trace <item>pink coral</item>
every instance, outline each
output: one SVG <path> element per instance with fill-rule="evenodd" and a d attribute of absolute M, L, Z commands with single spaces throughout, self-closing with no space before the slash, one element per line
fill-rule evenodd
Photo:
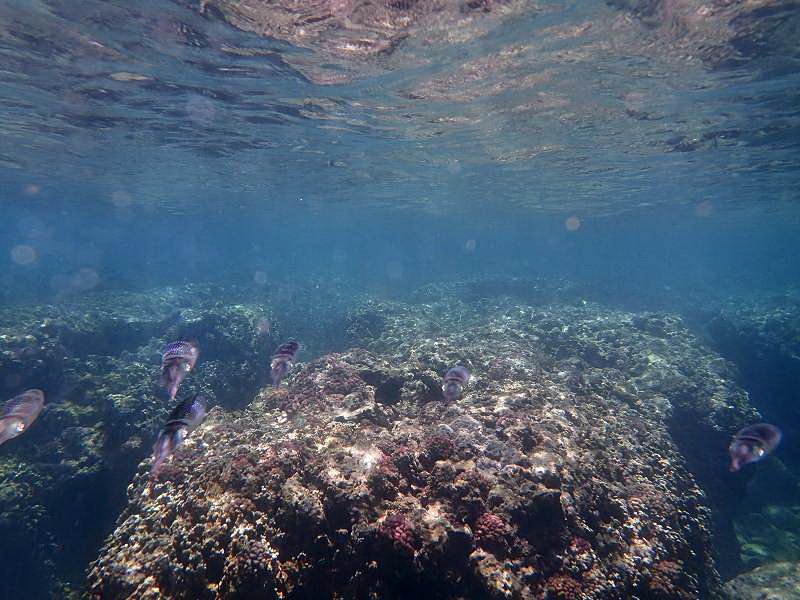
<path fill-rule="evenodd" d="M 425 441 L 425 449 L 427 456 L 431 461 L 435 461 L 450 458 L 453 453 L 453 443 L 450 438 L 445 435 L 433 435 Z"/>
<path fill-rule="evenodd" d="M 415 550 L 415 535 L 410 521 L 403 515 L 399 513 L 394 513 L 387 516 L 379 528 L 379 532 L 383 535 L 392 540 L 395 545 L 413 554 Z"/>
<path fill-rule="evenodd" d="M 288 388 L 278 388 L 273 391 L 272 397 L 278 408 L 290 414 L 300 411 L 305 406 L 305 397 L 301 394 L 291 393 Z"/>
<path fill-rule="evenodd" d="M 510 532 L 510 528 L 503 518 L 492 513 L 484 513 L 477 519 L 474 530 L 474 535 L 476 543 L 485 549 L 497 551 L 506 549 L 506 538 Z"/>

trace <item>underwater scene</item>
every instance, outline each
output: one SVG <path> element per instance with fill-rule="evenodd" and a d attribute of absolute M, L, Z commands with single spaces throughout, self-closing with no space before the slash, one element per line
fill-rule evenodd
<path fill-rule="evenodd" d="M 783 0 L 0 0 L 0 599 L 364 600 L 784 600 L 800 598 L 800 3 Z"/>

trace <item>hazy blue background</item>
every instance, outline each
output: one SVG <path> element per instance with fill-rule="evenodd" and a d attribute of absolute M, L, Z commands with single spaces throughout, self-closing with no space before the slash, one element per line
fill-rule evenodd
<path fill-rule="evenodd" d="M 491 275 L 556 277 L 606 286 L 606 291 L 651 298 L 653 307 L 669 308 L 661 294 L 670 285 L 669 303 L 680 302 L 679 292 L 693 291 L 713 296 L 798 283 L 800 279 L 800 238 L 795 217 L 748 208 L 718 210 L 713 203 L 680 205 L 607 216 L 518 214 L 504 219 L 502 215 L 473 216 L 467 211 L 441 216 L 409 211 L 358 210 L 345 206 L 310 206 L 291 197 L 272 210 L 231 207 L 212 215 L 126 207 L 122 210 L 76 188 L 44 190 L 33 200 L 17 190 L 6 195 L 0 233 L 5 265 L 0 276 L 3 302 L 48 301 L 104 288 L 137 288 L 195 282 L 233 283 L 258 287 L 281 281 L 324 283 L 328 280 L 346 280 L 365 291 L 394 297 L 425 283 Z M 579 229 L 571 231 L 565 223 L 574 216 L 579 220 Z M 18 256 L 20 245 L 34 249 Z"/>

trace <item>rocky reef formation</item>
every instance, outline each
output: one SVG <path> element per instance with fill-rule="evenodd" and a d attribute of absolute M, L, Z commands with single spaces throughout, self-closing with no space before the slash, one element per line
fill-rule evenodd
<path fill-rule="evenodd" d="M 800 596 L 800 563 L 794 562 L 777 562 L 756 569 L 748 573 L 736 577 L 725 585 L 725 591 L 729 600 L 792 600 Z"/>
<path fill-rule="evenodd" d="M 733 517 L 744 564 L 751 567 L 773 561 L 795 561 L 800 559 L 800 540 L 797 535 L 799 522 L 796 517 L 800 510 L 800 423 L 797 417 L 796 407 L 800 396 L 800 299 L 800 291 L 791 288 L 771 293 L 754 291 L 746 295 L 735 296 L 710 305 L 702 321 L 702 327 L 714 349 L 737 365 L 741 383 L 750 393 L 752 404 L 758 408 L 764 419 L 781 427 L 784 433 L 779 455 L 759 468 L 740 495 Z"/>
<path fill-rule="evenodd" d="M 194 286 L 143 293 L 100 293 L 56 306 L 17 307 L 0 310 L 0 379 L 8 397 L 27 387 L 43 387 L 49 402 L 31 431 L 5 444 L 0 458 L 2 562 L 7 592 L 17 597 L 80 597 L 83 573 L 123 508 L 129 481 L 128 506 L 91 572 L 90 585 L 103 598 L 158 589 L 168 597 L 236 597 L 275 592 L 298 598 L 317 588 L 327 594 L 401 596 L 426 586 L 440 597 L 618 597 L 622 589 L 641 598 L 715 596 L 720 590 L 717 569 L 727 577 L 767 560 L 794 560 L 796 503 L 787 500 L 793 479 L 783 450 L 748 473 L 727 474 L 725 449 L 730 435 L 744 423 L 760 418 L 737 382 L 750 380 L 692 333 L 681 318 L 668 313 L 612 310 L 594 303 L 592 289 L 567 282 L 492 278 L 425 286 L 400 303 L 355 296 L 345 288 L 293 285 L 250 288 Z M 196 339 L 202 356 L 181 392 L 203 392 L 216 409 L 166 467 L 150 496 L 141 490 L 154 435 L 171 407 L 156 379 L 162 344 L 176 338 Z M 732 301 L 691 320 L 722 351 L 719 323 L 748 324 L 736 316 L 752 309 L 752 323 L 768 323 L 758 306 Z M 289 335 L 303 342 L 302 365 L 280 389 L 266 388 L 270 353 Z M 440 391 L 442 373 L 457 363 L 473 371 L 463 399 L 446 404 Z M 331 564 L 336 576 L 320 582 L 311 565 Z M 758 490 L 774 490 L 780 502 L 765 503 Z M 786 335 L 793 330 L 785 325 L 757 329 Z M 751 347 L 770 347 L 773 337 Z M 363 349 L 328 355 L 349 346 Z M 711 531 L 718 556 L 712 560 Z"/>
<path fill-rule="evenodd" d="M 441 291 L 439 299 L 413 304 L 366 302 L 354 310 L 346 329 L 354 339 L 370 331 L 369 348 L 329 354 L 301 366 L 280 388 L 265 387 L 247 408 L 231 414 L 216 408 L 162 471 L 151 491 L 146 491 L 147 460 L 128 489 L 129 503 L 89 573 L 90 594 L 99 598 L 307 598 L 382 597 L 597 599 L 635 596 L 641 599 L 721 598 L 721 583 L 712 559 L 710 504 L 722 498 L 726 443 L 731 431 L 756 416 L 726 361 L 708 350 L 673 315 L 620 313 L 583 302 L 559 307 L 533 306 L 502 298 L 472 299 L 468 304 Z M 464 364 L 474 373 L 463 398 L 453 403 L 443 401 L 440 376 L 453 364 Z M 692 460 L 682 458 L 680 450 L 691 450 Z"/>
<path fill-rule="evenodd" d="M 731 361 L 735 362 L 750 393 L 757 401 L 766 418 L 782 424 L 787 434 L 784 441 L 784 458 L 800 466 L 800 424 L 795 417 L 794 409 L 800 397 L 800 290 L 790 289 L 778 294 L 754 293 L 744 297 L 739 296 L 720 303 L 708 317 L 706 327 L 707 332 L 716 350 Z"/>
<path fill-rule="evenodd" d="M 263 305 L 223 304 L 215 300 L 212 288 L 191 287 L 138 294 L 102 293 L 68 305 L 7 308 L 0 313 L 0 384 L 7 399 L 20 389 L 37 386 L 46 392 L 45 411 L 28 433 L 4 445 L 0 457 L 0 534 L 4 541 L 0 550 L 5 592 L 10 597 L 63 598 L 82 586 L 81 574 L 125 502 L 124 490 L 138 463 L 150 453 L 154 435 L 171 407 L 158 381 L 159 356 L 165 342 L 187 336 L 199 341 L 203 368 L 186 381 L 186 389 L 201 391 L 216 403 L 232 408 L 244 405 L 268 378 L 268 359 L 276 343 L 270 332 L 259 329 L 259 323 L 272 317 Z"/>

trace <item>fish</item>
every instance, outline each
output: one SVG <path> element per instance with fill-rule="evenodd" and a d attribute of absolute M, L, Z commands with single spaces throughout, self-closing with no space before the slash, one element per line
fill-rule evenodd
<path fill-rule="evenodd" d="M 178 389 L 185 377 L 191 370 L 194 366 L 197 360 L 199 353 L 198 347 L 189 342 L 183 341 L 177 341 L 169 344 L 165 347 L 162 358 L 162 381 L 168 392 L 170 400 L 174 400 L 177 394 Z"/>
<path fill-rule="evenodd" d="M 452 401 L 458 398 L 463 392 L 463 388 L 470 377 L 470 373 L 464 366 L 455 366 L 448 370 L 444 378 L 444 382 L 442 389 L 444 396 L 447 401 Z"/>
<path fill-rule="evenodd" d="M 44 400 L 44 393 L 38 389 L 30 389 L 7 401 L 0 409 L 0 444 L 20 435 L 29 428 L 31 424 L 35 421 L 43 408 Z"/>
<path fill-rule="evenodd" d="M 178 404 L 170 414 L 153 447 L 153 462 L 150 472 L 150 487 L 164 462 L 193 430 L 203 421 L 207 413 L 207 402 L 204 396 L 197 394 L 185 399 Z"/>
<path fill-rule="evenodd" d="M 277 348 L 272 358 L 271 365 L 271 371 L 272 381 L 275 386 L 279 385 L 282 379 L 290 369 L 294 362 L 296 354 L 299 348 L 299 343 L 291 339 Z"/>
<path fill-rule="evenodd" d="M 743 465 L 759 461 L 776 448 L 782 439 L 782 432 L 776 427 L 767 423 L 760 423 L 743 428 L 734 436 L 729 447 L 731 459 L 730 472 L 738 472 Z"/>

